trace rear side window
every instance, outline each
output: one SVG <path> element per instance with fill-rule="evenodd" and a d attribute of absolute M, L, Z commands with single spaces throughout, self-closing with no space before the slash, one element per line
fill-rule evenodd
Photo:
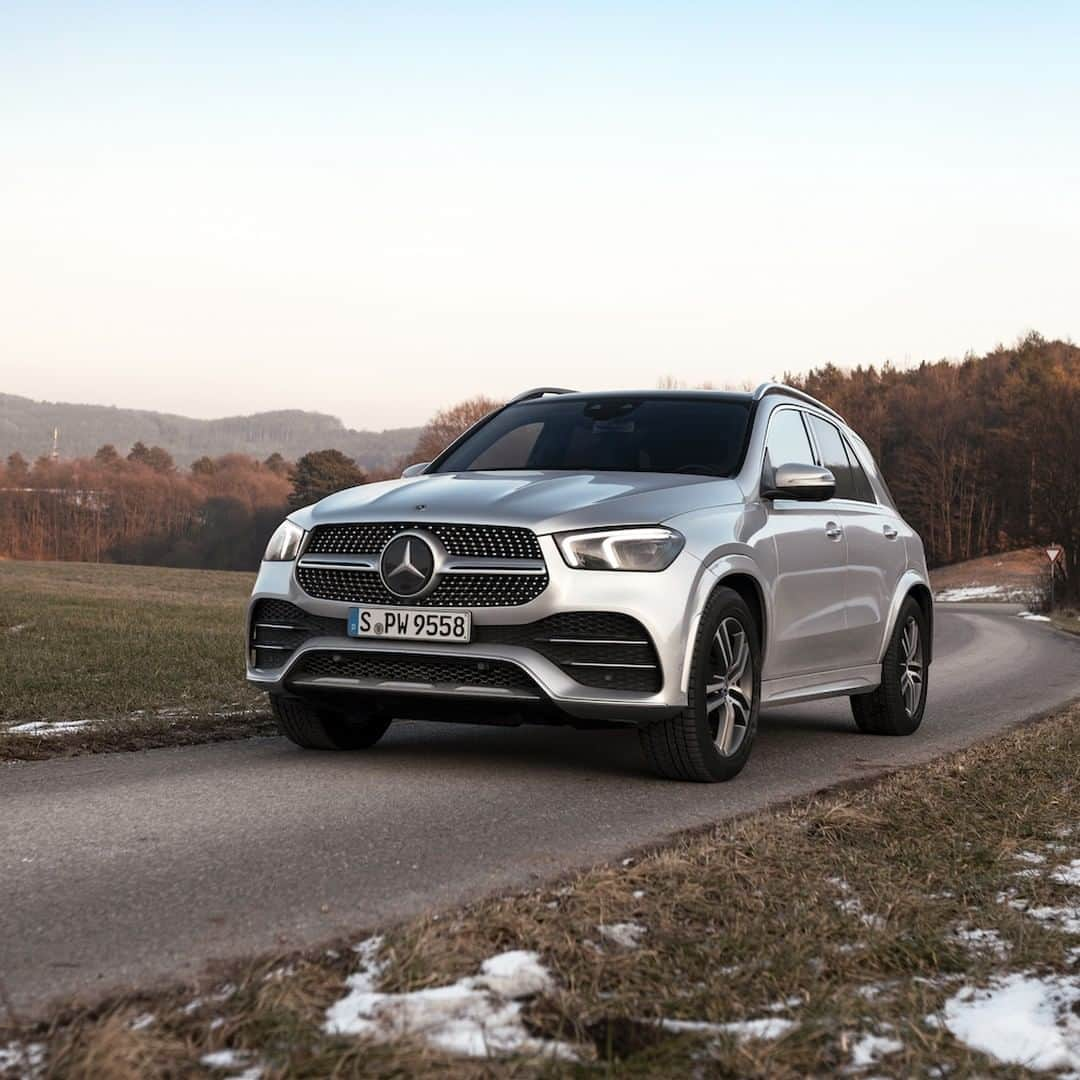
<path fill-rule="evenodd" d="M 872 486 L 849 440 L 845 436 L 844 443 L 851 466 L 855 493 L 853 497 L 857 500 L 872 503 L 877 502 Z"/>
<path fill-rule="evenodd" d="M 766 445 L 769 463 L 773 469 L 786 464 L 815 464 L 813 454 L 800 409 L 782 409 L 774 412 L 770 419 Z"/>
<path fill-rule="evenodd" d="M 821 465 L 833 472 L 836 482 L 835 497 L 845 499 L 855 499 L 855 485 L 850 464 L 842 437 L 834 425 L 816 416 L 809 416 L 810 421 L 818 447 Z"/>

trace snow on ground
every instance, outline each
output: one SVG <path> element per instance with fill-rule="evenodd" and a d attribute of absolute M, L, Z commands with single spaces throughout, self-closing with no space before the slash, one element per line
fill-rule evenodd
<path fill-rule="evenodd" d="M 1015 853 L 1013 857 L 1017 860 L 1032 865 L 1040 865 L 1045 863 L 1046 859 L 1045 855 L 1031 851 L 1021 851 Z"/>
<path fill-rule="evenodd" d="M 956 928 L 952 935 L 954 939 L 974 952 L 984 952 L 989 953 L 1000 959 L 1006 958 L 1010 948 L 1010 944 L 1003 940 L 999 932 L 994 929 L 966 928 Z"/>
<path fill-rule="evenodd" d="M 1074 859 L 1066 866 L 1060 866 L 1053 871 L 1050 876 L 1056 882 L 1063 885 L 1080 887 L 1080 859 Z"/>
<path fill-rule="evenodd" d="M 7 632 L 11 634 L 19 634 L 35 625 L 31 622 L 26 623 L 16 624 L 7 628 Z"/>
<path fill-rule="evenodd" d="M 201 1063 L 209 1068 L 221 1069 L 241 1068 L 246 1062 L 248 1055 L 231 1049 L 223 1049 L 223 1050 L 207 1053 L 200 1058 Z"/>
<path fill-rule="evenodd" d="M 514 950 L 484 960 L 479 973 L 449 985 L 404 993 L 381 993 L 375 989 L 383 967 L 377 960 L 382 939 L 374 938 L 353 947 L 360 957 L 360 969 L 347 980 L 348 994 L 328 1009 L 325 1030 L 331 1035 L 359 1035 L 385 1042 L 408 1036 L 421 1039 L 433 1047 L 449 1053 L 475 1057 L 519 1053 L 575 1059 L 575 1049 L 565 1043 L 531 1036 L 521 1019 L 521 1001 L 553 987 L 553 979 L 534 952 Z"/>
<path fill-rule="evenodd" d="M 1080 1017 L 1074 1011 L 1080 1004 L 1080 978 L 1064 976 L 1038 976 L 1032 973 L 1015 973 L 995 979 L 986 989 L 965 988 L 947 1001 L 942 1012 L 943 1024 L 957 1040 L 1002 1062 L 1039 1070 L 1060 1069 L 1080 1070 Z"/>
<path fill-rule="evenodd" d="M 1028 621 L 1049 622 L 1052 620 L 1047 616 L 1033 613 L 1025 610 L 1017 613 L 1017 617 Z"/>
<path fill-rule="evenodd" d="M 639 923 L 633 922 L 624 922 L 620 923 L 598 925 L 597 929 L 601 936 L 607 940 L 621 947 L 629 949 L 637 948 L 640 944 L 642 938 L 647 932 L 647 927 Z"/>
<path fill-rule="evenodd" d="M 997 899 L 998 903 L 1005 903 L 1014 909 L 1040 922 L 1047 923 L 1057 929 L 1069 934 L 1080 934 L 1080 904 L 1057 906 L 1046 905 L 1035 907 L 1027 900 L 1017 898 L 1014 891 L 1010 891 L 998 894 Z"/>
<path fill-rule="evenodd" d="M 796 1026 L 794 1021 L 776 1017 L 767 1017 L 754 1019 L 721 1023 L 702 1021 L 691 1021 L 671 1019 L 660 1020 L 660 1028 L 675 1033 L 693 1033 L 732 1037 L 738 1041 L 757 1040 L 776 1040 Z"/>
<path fill-rule="evenodd" d="M 903 1044 L 897 1039 L 887 1036 L 869 1033 L 860 1036 L 851 1046 L 851 1068 L 856 1069 L 862 1069 L 878 1063 L 882 1058 L 903 1051 Z"/>
<path fill-rule="evenodd" d="M 91 725 L 94 721 L 84 720 L 73 720 L 71 721 L 33 721 L 21 723 L 4 729 L 7 733 L 20 734 L 31 734 L 42 735 L 59 734 L 81 730 Z"/>
<path fill-rule="evenodd" d="M 939 602 L 958 602 L 984 600 L 1006 600 L 1019 591 L 1003 585 L 969 586 L 948 588 L 940 590 L 936 595 L 935 599 Z"/>
<path fill-rule="evenodd" d="M 831 877 L 825 880 L 843 893 L 843 898 L 835 902 L 838 909 L 847 914 L 858 919 L 867 927 L 873 930 L 882 930 L 885 925 L 885 920 L 878 915 L 866 912 L 861 901 L 854 893 L 850 885 L 841 878 Z"/>
<path fill-rule="evenodd" d="M 45 1055 L 44 1045 L 39 1043 L 25 1043 L 13 1041 L 0 1048 L 0 1072 L 13 1071 L 17 1076 L 29 1078 L 37 1076 L 44 1065 Z"/>

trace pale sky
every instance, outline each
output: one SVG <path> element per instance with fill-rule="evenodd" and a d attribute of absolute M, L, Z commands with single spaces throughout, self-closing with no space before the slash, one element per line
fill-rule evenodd
<path fill-rule="evenodd" d="M 0 4 L 0 393 L 149 408 L 205 417 L 293 407 L 331 412 L 357 428 L 422 423 L 435 408 L 480 391 L 498 397 L 538 383 L 588 388 L 654 386 L 661 375 L 733 385 L 822 364 L 910 363 L 988 349 L 1034 328 L 1047 336 L 1080 338 L 1080 6 L 1075 3 L 589 3 L 61 3 L 16 1 Z"/>

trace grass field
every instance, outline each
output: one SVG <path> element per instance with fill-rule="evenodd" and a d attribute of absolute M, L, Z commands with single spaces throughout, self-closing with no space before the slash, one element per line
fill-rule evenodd
<path fill-rule="evenodd" d="M 265 725 L 260 697 L 244 684 L 244 606 L 254 578 L 251 574 L 135 566 L 0 561 L 0 757 L 40 757 L 62 752 L 160 745 L 244 734 Z"/>
<path fill-rule="evenodd" d="M 200 1075 L 213 1068 L 261 1069 L 263 1079 L 327 1076 L 894 1076 L 1021 1077 L 1038 1066 L 1059 1075 L 1080 1073 L 1080 714 L 1076 709 L 965 752 L 856 790 L 836 792 L 718 826 L 552 885 L 411 921 L 302 954 L 258 957 L 222 970 L 204 982 L 58 1009 L 38 1023 L 0 1025 L 0 1049 L 16 1067 L 37 1060 L 45 1076 L 134 1078 Z"/>

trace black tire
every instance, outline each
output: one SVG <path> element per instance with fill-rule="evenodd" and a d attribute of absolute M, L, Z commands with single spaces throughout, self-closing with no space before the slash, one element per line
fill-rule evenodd
<path fill-rule="evenodd" d="M 315 705 L 301 699 L 272 694 L 270 698 L 271 706 L 279 731 L 296 745 L 306 749 L 331 750 L 352 750 L 368 748 L 376 744 L 391 724 L 391 720 L 374 717 L 352 717 Z"/>
<path fill-rule="evenodd" d="M 652 769 L 662 777 L 684 781 L 713 782 L 729 780 L 740 772 L 749 757 L 757 729 L 760 695 L 761 652 L 760 630 L 747 604 L 735 591 L 722 586 L 715 591 L 705 608 L 695 639 L 688 690 L 688 707 L 670 719 L 658 721 L 638 729 L 642 749 Z M 717 660 L 742 648 L 731 644 L 736 624 L 741 631 L 746 650 L 744 674 L 727 685 L 725 677 L 723 692 L 706 693 L 710 684 L 715 686 Z M 733 721 L 728 726 L 730 752 L 722 752 L 717 743 L 721 723 L 731 715 Z M 725 655 L 717 637 L 727 633 L 730 647 Z M 728 667 L 728 675 L 740 670 L 737 662 Z M 733 734 L 741 730 L 737 745 Z"/>
<path fill-rule="evenodd" d="M 851 696 L 851 708 L 856 725 L 861 732 L 882 735 L 903 736 L 913 734 L 921 725 L 926 703 L 928 667 L 925 662 L 926 646 L 929 640 L 927 622 L 924 611 L 914 598 L 908 596 L 901 607 L 882 664 L 882 682 L 874 692 Z M 910 690 L 905 698 L 905 672 L 913 680 L 917 669 L 917 698 L 913 709 Z M 910 638 L 906 636 L 912 623 L 917 629 L 917 657 L 909 656 Z"/>

